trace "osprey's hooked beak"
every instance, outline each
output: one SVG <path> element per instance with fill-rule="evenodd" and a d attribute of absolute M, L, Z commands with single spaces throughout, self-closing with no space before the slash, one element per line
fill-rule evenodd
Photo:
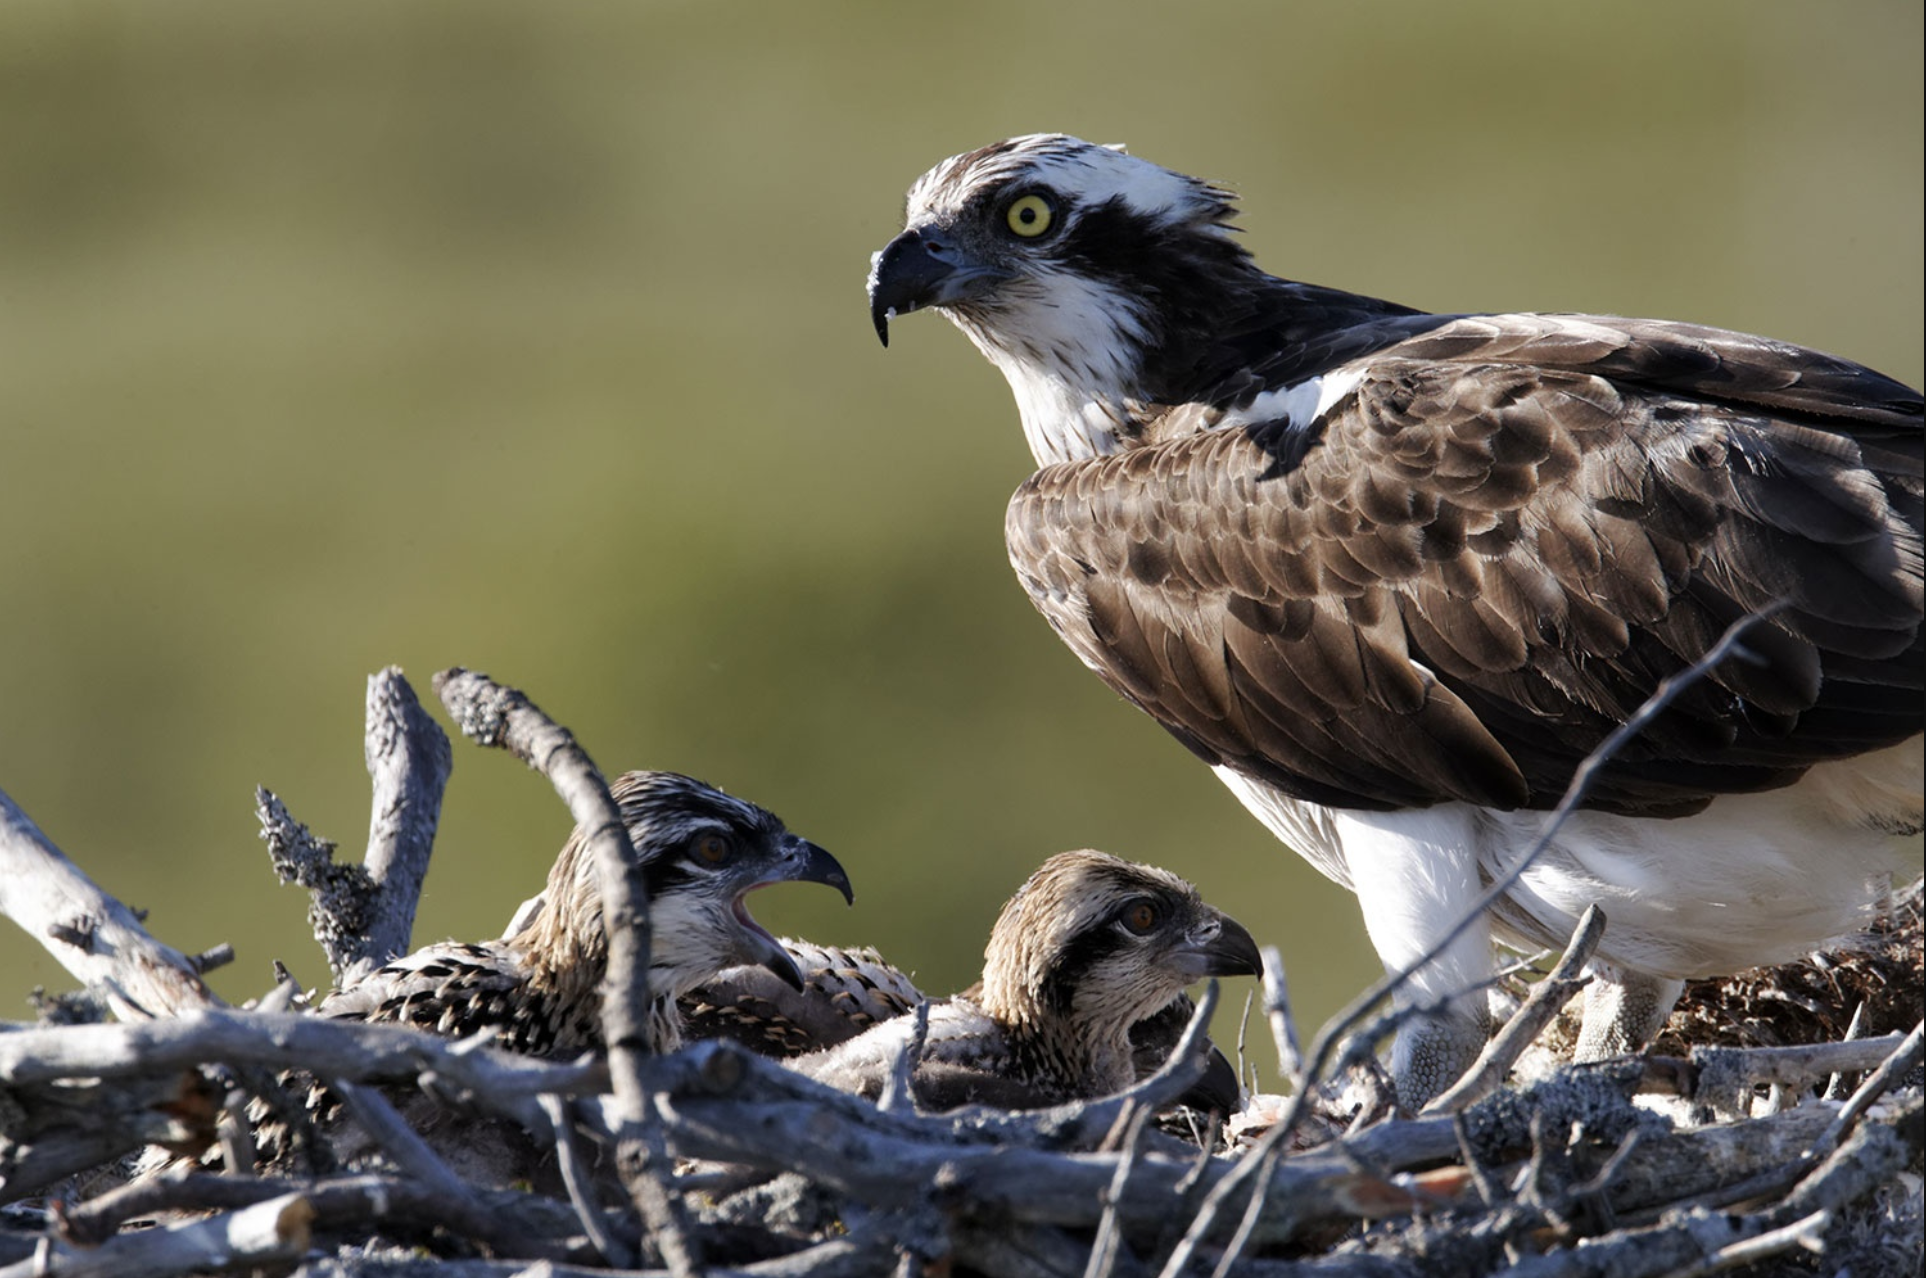
<path fill-rule="evenodd" d="M 803 858 L 800 867 L 793 876 L 797 881 L 817 882 L 835 888 L 845 897 L 846 903 L 853 905 L 853 888 L 846 872 L 834 856 L 819 846 L 806 840 L 795 839 Z"/>
<path fill-rule="evenodd" d="M 787 950 L 749 915 L 742 899 L 747 892 L 774 882 L 803 881 L 822 883 L 838 890 L 853 905 L 853 890 L 847 873 L 833 855 L 816 844 L 792 835 L 784 835 L 785 855 L 782 867 L 773 876 L 752 885 L 736 898 L 733 911 L 747 936 L 748 951 L 743 961 L 765 967 L 793 988 L 800 991 L 804 985 L 804 976 Z"/>
<path fill-rule="evenodd" d="M 868 289 L 872 319 L 882 345 L 888 347 L 888 324 L 893 318 L 930 306 L 940 306 L 976 297 L 1008 277 L 1008 272 L 976 262 L 954 248 L 934 228 L 911 228 L 898 235 L 880 252 L 872 255 Z"/>
<path fill-rule="evenodd" d="M 1176 957 L 1178 966 L 1194 979 L 1210 976 L 1257 975 L 1261 970 L 1261 959 L 1257 945 L 1249 932 L 1233 919 L 1218 913 L 1214 919 L 1192 931 L 1186 938 Z"/>

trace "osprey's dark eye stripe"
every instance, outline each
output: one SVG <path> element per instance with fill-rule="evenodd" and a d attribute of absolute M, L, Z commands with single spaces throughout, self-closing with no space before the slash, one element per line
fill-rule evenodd
<path fill-rule="evenodd" d="M 1051 200 L 1041 194 L 1033 192 L 1018 197 L 1010 203 L 1005 212 L 1005 220 L 1010 231 L 1021 238 L 1034 239 L 1046 234 L 1055 223 L 1055 208 Z"/>

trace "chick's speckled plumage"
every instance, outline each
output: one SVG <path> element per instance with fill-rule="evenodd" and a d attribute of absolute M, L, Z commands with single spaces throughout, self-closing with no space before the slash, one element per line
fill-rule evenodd
<path fill-rule="evenodd" d="M 779 943 L 790 953 L 803 977 L 801 989 L 794 988 L 764 967 L 745 965 L 730 968 L 701 983 L 679 1001 L 687 1039 L 727 1038 L 759 1054 L 783 1058 L 799 1055 L 837 1045 L 879 1024 L 911 1011 L 924 998 L 906 973 L 888 963 L 875 948 L 827 946 L 792 938 L 782 938 Z"/>
<path fill-rule="evenodd" d="M 801 878 L 826 883 L 849 895 L 848 878 L 829 853 L 788 832 L 773 813 L 684 776 L 662 772 L 630 772 L 611 785 L 643 871 L 650 904 L 651 933 L 649 1047 L 669 1051 L 682 1041 L 677 999 L 722 969 L 738 963 L 768 963 L 784 981 L 800 982 L 792 959 L 743 909 L 743 894 L 767 883 Z M 497 942 L 434 944 L 385 966 L 323 1002 L 323 1015 L 409 1024 L 453 1037 L 489 1033 L 504 1048 L 541 1056 L 564 1056 L 601 1048 L 599 991 L 609 957 L 596 870 L 582 830 L 573 831 L 551 871 L 541 905 L 516 933 Z"/>
<path fill-rule="evenodd" d="M 1256 946 L 1244 928 L 1201 900 L 1191 885 L 1164 871 L 1090 850 L 1054 856 L 1025 883 L 1002 910 L 986 949 L 982 980 L 969 991 L 932 1005 L 924 1049 L 914 1068 L 913 1084 L 919 1103 L 939 1111 L 972 1102 L 1022 1109 L 1115 1092 L 1130 1085 L 1140 1075 L 1131 1029 L 1167 1009 L 1187 985 L 1206 976 L 1252 974 L 1259 970 Z M 910 1018 L 899 1017 L 827 1051 L 798 1059 L 796 1068 L 844 1089 L 875 1096 L 913 1031 Z"/>

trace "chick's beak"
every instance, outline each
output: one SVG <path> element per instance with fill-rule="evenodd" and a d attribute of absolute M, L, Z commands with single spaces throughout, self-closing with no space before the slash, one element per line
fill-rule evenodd
<path fill-rule="evenodd" d="M 790 834 L 783 834 L 781 868 L 770 877 L 745 889 L 735 900 L 734 913 L 741 928 L 742 962 L 765 967 L 793 988 L 800 991 L 804 985 L 804 975 L 786 948 L 750 916 L 742 898 L 749 892 L 776 882 L 803 881 L 822 883 L 837 890 L 853 905 L 853 891 L 848 875 L 836 858 L 818 845 Z"/>
<path fill-rule="evenodd" d="M 1248 931 L 1235 920 L 1217 913 L 1214 918 L 1194 929 L 1186 939 L 1181 961 L 1193 977 L 1255 975 L 1261 971 L 1261 959 L 1257 945 Z"/>
<path fill-rule="evenodd" d="M 790 852 L 801 854 L 800 865 L 792 876 L 795 880 L 820 883 L 836 889 L 845 897 L 846 903 L 853 905 L 853 889 L 847 873 L 834 856 L 816 844 L 802 839 L 795 839 Z"/>

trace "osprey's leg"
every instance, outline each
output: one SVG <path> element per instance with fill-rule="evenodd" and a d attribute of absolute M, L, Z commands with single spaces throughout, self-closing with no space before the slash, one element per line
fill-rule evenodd
<path fill-rule="evenodd" d="M 1370 937 L 1389 973 L 1417 964 L 1470 910 L 1482 890 L 1469 812 L 1453 804 L 1413 812 L 1391 813 L 1340 812 L 1333 815 L 1341 831 L 1344 854 Z M 1414 974 L 1397 996 L 1398 1006 L 1422 1009 L 1398 1031 L 1390 1064 L 1402 1107 L 1414 1111 L 1451 1085 L 1475 1060 L 1491 1032 L 1486 985 L 1493 972 L 1493 959 L 1488 922 L 1480 915 Z"/>
<path fill-rule="evenodd" d="M 1586 967 L 1593 979 L 1584 994 L 1582 1026 L 1573 1059 L 1579 1062 L 1602 1060 L 1642 1051 L 1662 1027 L 1684 989 L 1684 981 L 1633 972 L 1596 959 Z"/>

